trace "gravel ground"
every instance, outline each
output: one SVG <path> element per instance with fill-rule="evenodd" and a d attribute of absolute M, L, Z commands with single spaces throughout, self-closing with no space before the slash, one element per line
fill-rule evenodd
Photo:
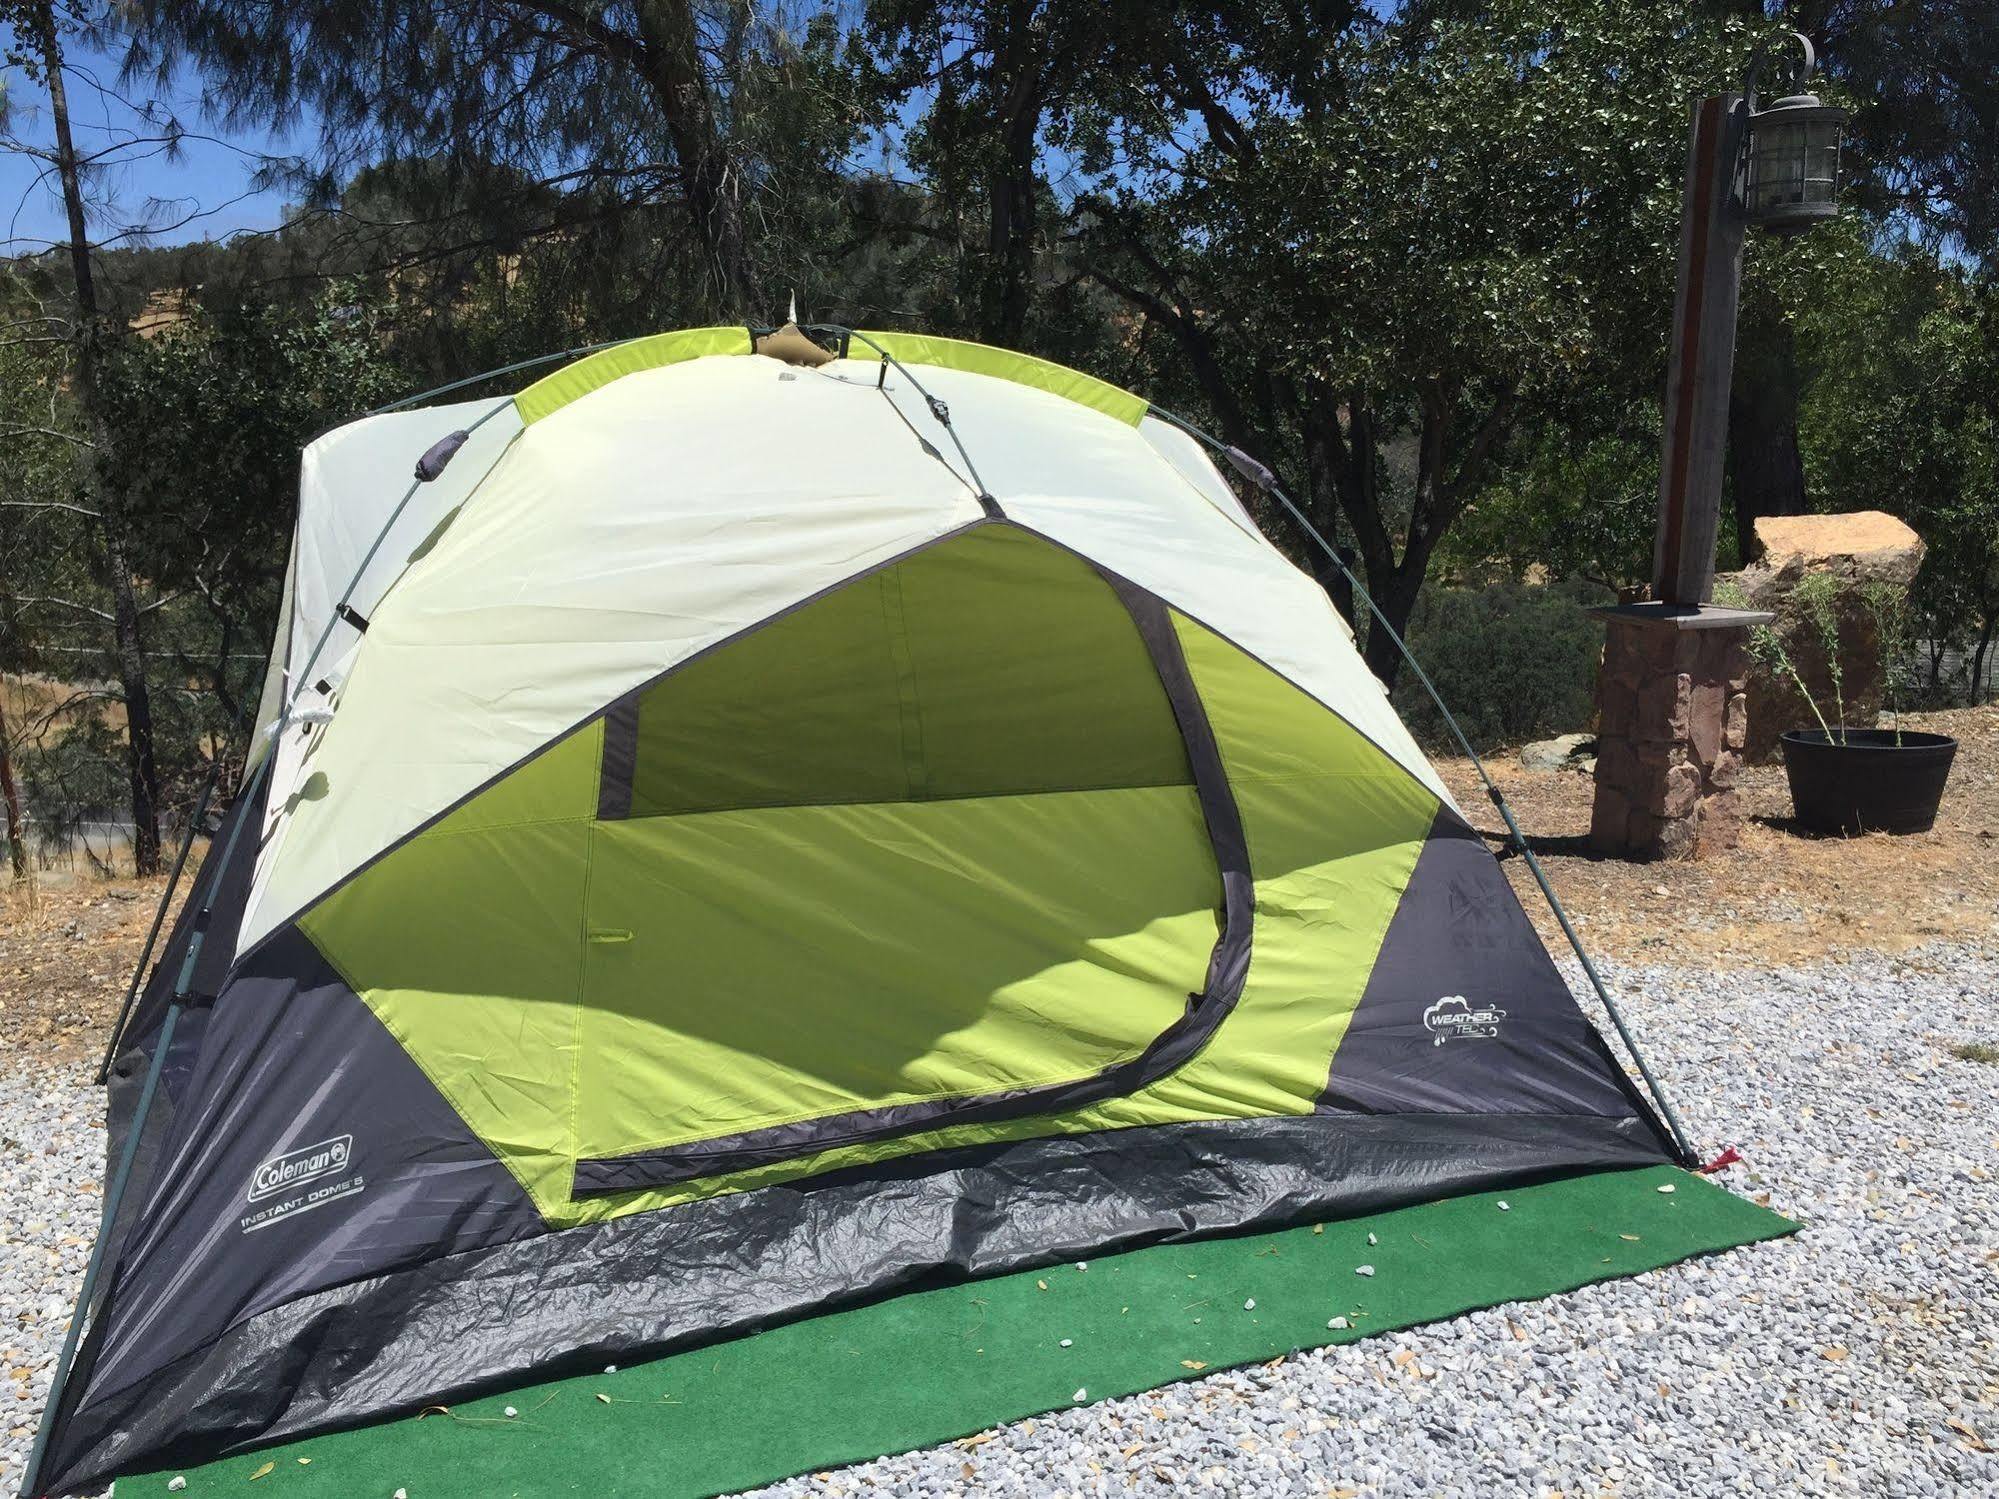
<path fill-rule="evenodd" d="M 1749 1162 L 1723 1179 L 1807 1223 L 1802 1235 L 1663 1271 L 1017 1424 L 983 1439 L 778 1485 L 768 1496 L 847 1494 L 1058 1496 L 1211 1493 L 1251 1496 L 1691 1496 L 1767 1492 L 1809 1495 L 1999 1495 L 1999 1064 L 1954 1056 L 1961 1043 L 1999 1044 L 1999 948 L 1943 943 L 1901 954 L 1766 971 L 1613 966 L 1610 977 L 1703 1143 L 1738 1145 Z M 0 1492 L 12 1493 L 93 1224 L 102 1138 L 94 1093 L 77 1070 L 38 1076 L 0 1071 L 0 1359 Z"/>

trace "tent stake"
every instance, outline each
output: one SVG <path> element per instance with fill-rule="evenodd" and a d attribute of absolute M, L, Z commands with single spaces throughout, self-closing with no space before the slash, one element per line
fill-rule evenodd
<path fill-rule="evenodd" d="M 1155 406 L 1150 412 L 1218 452 L 1246 481 L 1275 498 L 1340 572 L 1367 607 L 1376 625 L 1384 630 L 1417 677 L 1482 782 L 1487 795 L 1506 823 L 1511 843 L 1524 860 L 1651 1095 L 1663 1115 L 1684 1166 L 1697 1164 L 1700 1158 L 1676 1110 L 1650 1066 L 1581 940 L 1503 795 L 1408 645 L 1386 618 L 1366 588 L 1334 548 L 1279 485 L 1273 472 L 1248 454 L 1223 443 L 1186 420 Z"/>

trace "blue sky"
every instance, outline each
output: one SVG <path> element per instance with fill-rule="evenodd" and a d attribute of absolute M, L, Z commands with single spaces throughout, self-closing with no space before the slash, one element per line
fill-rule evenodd
<path fill-rule="evenodd" d="M 274 227 L 283 219 L 284 193 L 252 191 L 252 177 L 262 156 L 284 152 L 293 142 L 263 132 L 220 129 L 201 109 L 199 78 L 179 76 L 168 90 L 126 89 L 119 81 L 119 60 L 72 38 L 66 71 L 74 137 L 80 153 L 107 152 L 106 164 L 93 183 L 92 237 L 103 243 L 132 243 L 116 237 L 138 222 L 158 227 L 153 243 L 172 244 Z M 54 174 L 40 160 L 7 149 L 0 158 L 0 255 L 31 254 L 68 237 Z M 5 79 L 9 124 L 14 138 L 35 148 L 53 145 L 46 93 L 17 69 L 8 68 Z M 187 133 L 174 160 L 140 140 L 161 133 L 136 107 L 154 101 Z"/>

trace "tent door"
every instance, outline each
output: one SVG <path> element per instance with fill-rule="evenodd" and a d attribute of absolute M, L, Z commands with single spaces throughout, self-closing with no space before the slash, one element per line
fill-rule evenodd
<path fill-rule="evenodd" d="M 1013 527 L 997 526 L 802 611 L 766 666 L 747 652 L 704 682 L 615 712 L 605 731 L 606 782 L 627 781 L 592 828 L 572 1190 L 577 1198 L 654 1189 L 942 1129 L 1055 1113 L 1138 1090 L 1188 1061 L 1233 1006 L 1248 963 L 1250 884 L 1242 832 L 1211 730 L 1162 602 Z M 721 763 L 762 789 L 795 774 L 792 765 L 745 764 L 777 737 L 739 721 L 740 683 L 790 672 L 799 684 L 787 707 L 793 737 L 803 721 L 812 775 L 830 765 L 860 790 L 855 799 L 774 797 L 752 806 L 734 785 L 694 803 L 689 787 Z M 1037 780 L 1000 784 L 992 739 L 996 696 L 1014 727 L 1026 711 L 1092 713 L 1088 734 L 1053 726 L 1020 757 L 1054 767 Z M 1005 608 L 958 608 L 990 582 L 1014 602 L 1030 579 L 1054 613 L 1043 640 Z M 880 694 L 864 724 L 813 722 L 813 715 L 854 711 Z M 701 743 L 698 724 L 734 724 L 734 743 Z M 674 766 L 651 777 L 687 805 L 664 807 L 647 768 L 664 757 Z M 1163 743 L 1137 742 L 1150 713 Z"/>

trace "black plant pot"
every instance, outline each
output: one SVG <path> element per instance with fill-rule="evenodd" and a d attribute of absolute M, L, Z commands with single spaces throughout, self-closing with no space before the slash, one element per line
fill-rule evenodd
<path fill-rule="evenodd" d="M 1781 741 L 1797 821 L 1813 831 L 1851 835 L 1876 831 L 1904 833 L 1925 831 L 1932 827 L 1958 742 L 1949 736 L 1906 730 L 1898 734 L 1892 729 L 1838 728 L 1831 734 L 1821 728 L 1784 732 Z"/>

